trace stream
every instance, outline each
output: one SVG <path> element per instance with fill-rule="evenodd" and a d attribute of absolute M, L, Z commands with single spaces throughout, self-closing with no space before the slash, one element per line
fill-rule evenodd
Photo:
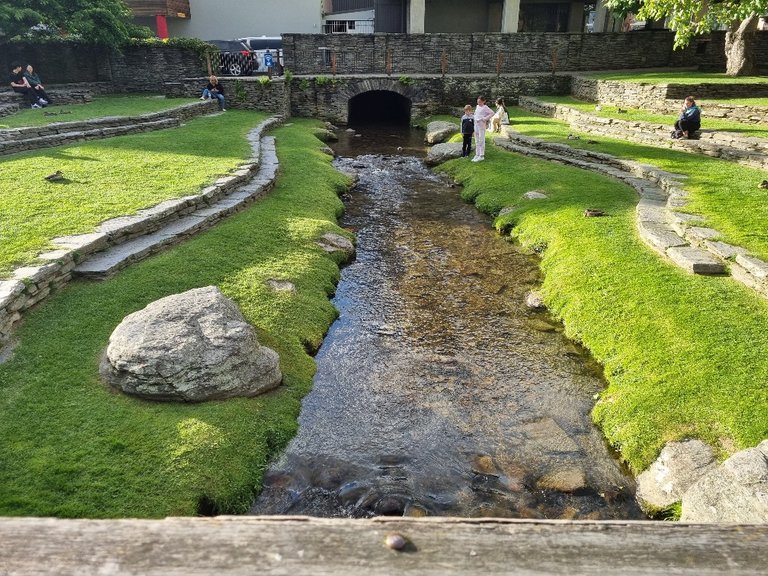
<path fill-rule="evenodd" d="M 540 283 L 537 259 L 495 233 L 490 218 L 459 198 L 460 189 L 423 166 L 423 131 L 369 130 L 358 136 L 344 132 L 335 148 L 337 169 L 358 175 L 359 181 L 345 198 L 346 211 L 341 224 L 357 233 L 357 259 L 344 269 L 333 302 L 340 312 L 316 357 L 317 369 L 313 388 L 303 401 L 298 434 L 265 474 L 264 489 L 251 510 L 255 514 L 291 514 L 330 517 L 366 517 L 381 515 L 593 519 L 636 519 L 644 517 L 634 500 L 634 481 L 619 464 L 590 420 L 593 396 L 605 386 L 600 370 L 583 350 L 563 336 L 562 327 L 545 313 L 526 308 L 525 295 Z"/>

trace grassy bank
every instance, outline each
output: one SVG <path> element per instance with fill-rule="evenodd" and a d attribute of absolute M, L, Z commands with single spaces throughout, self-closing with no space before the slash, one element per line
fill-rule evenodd
<path fill-rule="evenodd" d="M 745 76 L 736 78 L 722 73 L 691 71 L 681 71 L 671 72 L 667 70 L 651 71 L 592 72 L 584 75 L 599 79 L 635 83 L 660 84 L 696 84 L 700 83 L 719 84 L 759 84 L 768 83 L 768 76 Z"/>
<path fill-rule="evenodd" d="M 0 128 L 17 128 L 31 126 L 40 126 L 58 122 L 68 122 L 115 116 L 130 116 L 157 112 L 182 105 L 193 101 L 188 98 L 166 98 L 162 96 L 139 94 L 133 95 L 104 95 L 96 96 L 93 101 L 81 104 L 56 105 L 55 100 L 53 105 L 45 109 L 24 109 L 12 115 L 0 118 Z"/>
<path fill-rule="evenodd" d="M 527 135 L 580 148 L 609 153 L 619 157 L 655 165 L 671 172 L 688 176 L 683 187 L 690 192 L 690 202 L 685 211 L 701 214 L 707 218 L 706 224 L 720 231 L 724 241 L 744 247 L 761 258 L 768 259 L 768 232 L 765 224 L 768 220 L 768 204 L 765 192 L 756 186 L 767 176 L 764 171 L 709 157 L 583 133 L 571 129 L 566 122 L 536 115 L 518 108 L 509 108 L 513 129 Z M 581 140 L 567 140 L 568 134 L 581 134 Z"/>
<path fill-rule="evenodd" d="M 564 322 L 568 336 L 583 343 L 603 366 L 609 384 L 598 400 L 592 416 L 612 443 L 636 472 L 648 467 L 666 441 L 692 437 L 701 438 L 725 454 L 757 443 L 768 435 L 768 333 L 768 303 L 729 278 L 700 277 L 687 274 L 646 247 L 636 235 L 634 209 L 637 199 L 632 189 L 609 179 L 579 170 L 524 157 L 489 147 L 485 162 L 478 165 L 459 159 L 447 163 L 441 168 L 464 184 L 463 197 L 490 214 L 512 205 L 516 209 L 496 221 L 500 230 L 513 229 L 513 233 L 523 244 L 541 251 L 545 279 L 541 290 L 552 313 Z M 525 191 L 543 189 L 550 198 L 536 201 L 521 199 Z M 587 207 L 605 209 L 608 218 L 584 218 L 581 213 Z"/>
<path fill-rule="evenodd" d="M 29 262 L 57 236 L 92 232 L 100 222 L 113 217 L 135 213 L 139 209 L 157 204 L 163 200 L 195 193 L 252 156 L 250 145 L 243 136 L 267 115 L 251 112 L 232 111 L 220 116 L 198 118 L 179 128 L 47 149 L 0 158 L 0 184 L 0 277 L 7 276 L 14 267 Z M 60 169 L 67 180 L 49 183 L 44 177 Z"/>
<path fill-rule="evenodd" d="M 578 100 L 569 96 L 544 96 L 537 99 L 547 102 L 562 104 L 588 114 L 604 118 L 610 118 L 620 120 L 645 122 L 669 126 L 671 130 L 678 115 L 668 115 L 658 114 L 635 108 L 627 107 L 621 107 L 623 112 L 619 113 L 619 106 L 601 105 L 599 112 L 595 108 L 595 104 Z M 768 138 L 768 126 L 752 124 L 747 124 L 731 120 L 712 118 L 707 117 L 706 108 L 702 103 L 702 127 L 706 130 L 712 130 L 732 132 L 742 136 Z"/>
<path fill-rule="evenodd" d="M 281 169 L 279 183 L 266 199 L 179 247 L 133 266 L 106 283 L 76 282 L 28 315 L 18 333 L 21 343 L 13 359 L 0 368 L 0 514 L 78 517 L 157 517 L 196 514 L 199 509 L 233 513 L 246 511 L 268 460 L 294 433 L 301 398 L 309 389 L 315 365 L 304 349 L 317 347 L 336 313 L 328 299 L 338 278 L 338 264 L 313 243 L 325 231 L 338 229 L 335 222 L 343 207 L 336 194 L 346 182 L 320 150 L 323 144 L 309 134 L 313 122 L 297 120 L 276 132 Z M 259 397 L 190 405 L 149 402 L 130 398 L 107 389 L 98 379 L 98 360 L 111 332 L 124 316 L 165 295 L 213 283 L 238 303 L 248 321 L 256 327 L 261 342 L 279 351 L 285 381 L 278 390 Z M 296 293 L 274 292 L 264 284 L 270 278 L 290 280 L 297 288 Z M 208 130 L 235 140 L 235 126 Z M 202 146 L 201 153 L 219 156 L 216 147 Z"/>

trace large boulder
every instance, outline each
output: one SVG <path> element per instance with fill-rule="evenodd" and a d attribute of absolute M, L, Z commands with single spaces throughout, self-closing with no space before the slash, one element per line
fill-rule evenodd
<path fill-rule="evenodd" d="M 681 442 L 669 442 L 662 450 L 656 461 L 646 470 L 637 477 L 637 489 L 636 496 L 641 505 L 647 510 L 656 510 L 665 508 L 682 499 L 684 493 L 705 474 L 716 467 L 715 455 L 711 447 L 700 440 L 688 440 Z"/>
<path fill-rule="evenodd" d="M 142 310 L 128 315 L 113 332 L 99 370 L 107 382 L 128 394 L 155 400 L 194 402 L 238 396 L 253 396 L 278 386 L 282 379 L 278 354 L 258 343 L 254 329 L 245 320 L 236 304 L 224 296 L 217 287 L 209 286 L 166 297 L 151 303 Z"/>
<path fill-rule="evenodd" d="M 425 140 L 427 144 L 432 145 L 444 142 L 455 134 L 459 132 L 460 128 L 457 124 L 446 121 L 433 121 L 428 124 L 426 129 Z"/>
<path fill-rule="evenodd" d="M 429 166 L 435 166 L 451 159 L 460 158 L 462 153 L 462 143 L 442 143 L 434 146 L 430 149 L 424 161 Z"/>
<path fill-rule="evenodd" d="M 768 523 L 768 440 L 764 440 L 756 447 L 740 451 L 729 458 L 719 466 L 705 475 L 686 491 L 682 499 L 682 521 L 695 522 L 740 523 Z"/>

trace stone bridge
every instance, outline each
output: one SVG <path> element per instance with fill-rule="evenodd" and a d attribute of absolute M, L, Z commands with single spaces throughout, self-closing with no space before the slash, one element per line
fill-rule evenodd
<path fill-rule="evenodd" d="M 501 96 L 509 103 L 514 103 L 520 95 L 570 94 L 570 75 L 543 74 L 519 75 L 451 75 L 443 76 L 425 75 L 403 76 L 372 75 L 368 76 L 296 76 L 291 81 L 290 93 L 291 115 L 319 118 L 342 124 L 361 122 L 383 121 L 408 125 L 413 118 L 436 113 L 451 113 L 467 104 L 474 104 L 478 95 L 485 95 L 490 101 Z"/>

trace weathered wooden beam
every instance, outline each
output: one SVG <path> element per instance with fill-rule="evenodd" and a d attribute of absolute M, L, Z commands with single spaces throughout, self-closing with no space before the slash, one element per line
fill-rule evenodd
<path fill-rule="evenodd" d="M 163 520 L 71 520 L 36 518 L 0 518 L 0 576 L 35 574 L 80 575 L 100 574 L 177 575 L 220 574 L 314 576 L 349 574 L 368 576 L 400 574 L 434 575 L 477 574 L 543 575 L 564 573 L 570 576 L 611 574 L 634 575 L 661 574 L 692 575 L 765 575 L 768 564 L 768 526 L 694 525 L 666 522 L 587 522 L 436 518 L 413 519 L 387 518 L 360 520 L 295 517 L 218 517 L 210 518 L 171 518 Z M 389 533 L 402 534 L 408 543 L 401 552 L 388 547 L 384 542 Z"/>

